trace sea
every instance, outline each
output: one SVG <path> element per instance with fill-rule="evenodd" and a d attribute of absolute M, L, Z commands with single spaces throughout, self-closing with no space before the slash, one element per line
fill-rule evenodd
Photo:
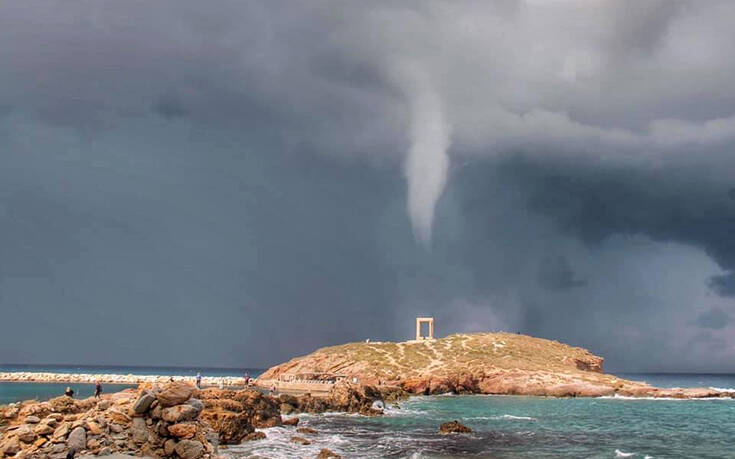
<path fill-rule="evenodd" d="M 234 458 L 263 457 L 278 458 L 315 457 L 323 447 L 349 458 L 618 458 L 735 458 L 735 399 L 685 400 L 661 399 L 634 399 L 622 397 L 582 398 L 554 398 L 513 396 L 447 395 L 420 396 L 389 406 L 383 417 L 368 417 L 352 414 L 328 413 L 319 415 L 299 414 L 300 425 L 317 429 L 318 435 L 307 436 L 312 443 L 305 446 L 292 443 L 293 428 L 265 428 L 266 439 L 230 447 L 220 452 Z M 623 378 L 647 382 L 660 387 L 708 387 L 735 391 L 735 374 L 620 374 Z M 41 399 L 61 393 L 50 393 L 46 385 L 1 383 L 0 390 L 2 403 L 31 397 Z M 209 375 L 238 376 L 246 371 L 257 377 L 258 369 L 172 369 L 149 368 L 147 374 L 195 374 L 197 370 Z M 440 423 L 457 420 L 474 430 L 467 435 L 438 435 Z M 91 386 L 79 385 L 83 394 L 91 392 Z M 113 373 L 110 367 L 100 367 L 98 372 Z M 125 373 L 139 373 L 144 370 L 130 368 Z M 27 371 L 42 371 L 35 367 Z M 77 368 L 70 372 L 82 372 Z"/>

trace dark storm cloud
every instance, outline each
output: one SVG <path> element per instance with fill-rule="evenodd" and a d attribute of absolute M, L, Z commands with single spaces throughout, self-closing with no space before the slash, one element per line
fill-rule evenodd
<path fill-rule="evenodd" d="M 735 296 L 735 273 L 728 273 L 728 274 L 712 276 L 709 280 L 709 284 L 712 289 L 722 296 L 726 296 L 730 297 Z"/>
<path fill-rule="evenodd" d="M 728 326 L 731 321 L 729 314 L 719 308 L 715 308 L 703 313 L 698 316 L 696 322 L 700 327 L 714 329 L 722 329 Z"/>
<path fill-rule="evenodd" d="M 311 2 L 214 2 L 93 2 L 76 4 L 14 1 L 0 5 L 0 306 L 8 323 L 0 343 L 0 361 L 224 365 L 267 365 L 323 345 L 358 339 L 400 339 L 410 335 L 414 315 L 435 315 L 439 333 L 501 329 L 523 331 L 584 346 L 605 356 L 614 369 L 732 369 L 731 315 L 735 264 L 735 154 L 735 57 L 732 53 L 732 2 Z"/>

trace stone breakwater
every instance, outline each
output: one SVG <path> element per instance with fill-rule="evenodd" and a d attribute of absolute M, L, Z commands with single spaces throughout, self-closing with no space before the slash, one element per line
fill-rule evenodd
<path fill-rule="evenodd" d="M 170 382 L 171 376 L 156 375 L 114 374 L 66 373 L 36 372 L 0 372 L 0 382 L 28 382 L 51 383 L 93 383 L 98 380 L 102 383 L 111 384 L 127 384 L 131 385 L 146 384 L 164 384 Z M 244 385 L 244 379 L 240 377 L 225 376 L 217 377 L 202 376 L 202 385 L 209 386 L 216 386 L 220 384 L 229 387 Z M 172 376 L 177 381 L 185 381 L 194 384 L 196 378 L 192 376 Z"/>
<path fill-rule="evenodd" d="M 216 459 L 225 445 L 262 440 L 267 434 L 255 428 L 283 426 L 313 436 L 318 434 L 311 429 L 298 429 L 298 418 L 283 420 L 280 413 L 320 413 L 331 411 L 353 412 L 368 415 L 380 415 L 383 411 L 374 407 L 377 401 L 403 395 L 399 390 L 377 389 L 373 387 L 337 383 L 327 397 L 299 396 L 269 396 L 255 390 L 199 389 L 185 382 L 161 384 L 141 384 L 137 390 L 129 389 L 102 397 L 79 400 L 64 396 L 43 402 L 33 401 L 14 403 L 0 408 L 0 458 L 7 457 L 38 459 L 63 459 L 75 455 L 96 455 L 125 454 L 155 458 Z M 318 457 L 339 457 L 326 448 Z M 304 440 L 304 445 L 319 441 Z"/>

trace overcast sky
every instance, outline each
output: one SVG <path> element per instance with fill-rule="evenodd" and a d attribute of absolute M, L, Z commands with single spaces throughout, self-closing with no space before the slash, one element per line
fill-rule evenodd
<path fill-rule="evenodd" d="M 312 1 L 4 1 L 0 10 L 0 363 L 67 363 L 265 367 L 326 345 L 358 340 L 410 339 L 416 315 L 436 317 L 436 334 L 493 330 L 522 332 L 585 347 L 606 358 L 606 369 L 618 371 L 735 371 L 735 2 L 727 1 Z"/>

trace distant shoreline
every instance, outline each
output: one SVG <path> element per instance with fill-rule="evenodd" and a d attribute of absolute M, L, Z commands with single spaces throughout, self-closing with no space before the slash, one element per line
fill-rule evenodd
<path fill-rule="evenodd" d="M 134 374 L 98 373 L 67 373 L 45 372 L 0 372 L 0 382 L 31 383 L 87 383 L 92 384 L 97 381 L 108 384 L 127 384 L 134 385 L 147 383 L 160 384 L 169 382 L 172 378 L 177 381 L 195 382 L 195 376 L 185 375 L 156 375 Z M 244 376 L 208 376 L 202 375 L 201 380 L 202 385 L 211 386 L 244 387 Z"/>

